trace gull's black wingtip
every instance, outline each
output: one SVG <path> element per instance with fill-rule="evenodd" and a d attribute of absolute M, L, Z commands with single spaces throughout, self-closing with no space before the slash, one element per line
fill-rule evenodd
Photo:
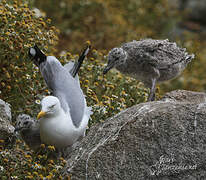
<path fill-rule="evenodd" d="M 87 56 L 91 49 L 91 45 L 88 45 L 83 52 L 83 55 L 86 56 Z"/>
<path fill-rule="evenodd" d="M 79 58 L 76 64 L 75 65 L 73 72 L 74 73 L 71 73 L 73 77 L 75 77 L 79 70 L 86 56 L 87 56 L 91 49 L 91 45 L 90 44 L 88 45 L 87 46 L 83 51 L 79 57 Z"/>
<path fill-rule="evenodd" d="M 46 60 L 46 56 L 39 48 L 36 44 L 34 46 L 29 48 L 28 53 L 29 57 L 31 58 L 35 65 L 36 64 L 38 66 L 43 62 Z"/>
<path fill-rule="evenodd" d="M 38 51 L 40 51 L 40 50 L 36 44 L 34 46 L 29 48 L 28 50 L 28 54 L 30 58 L 34 58 Z"/>

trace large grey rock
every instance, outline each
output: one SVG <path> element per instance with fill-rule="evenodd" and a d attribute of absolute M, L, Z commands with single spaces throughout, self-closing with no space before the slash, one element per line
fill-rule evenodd
<path fill-rule="evenodd" d="M 184 103 L 194 103 L 198 104 L 202 103 L 206 103 L 206 93 L 201 92 L 197 92 L 182 90 L 177 90 L 170 92 L 166 93 L 162 99 L 162 101 L 178 101 Z"/>
<path fill-rule="evenodd" d="M 5 102 L 4 101 L 0 99 L 0 139 L 6 140 L 4 139 L 6 139 L 13 134 L 14 130 L 14 128 L 11 124 L 11 112 L 10 105 Z"/>
<path fill-rule="evenodd" d="M 101 124 L 92 127 L 87 135 L 71 154 L 67 160 L 68 164 L 62 173 L 64 175 L 72 174 L 71 179 L 75 180 L 84 179 L 114 179 L 131 180 L 135 179 L 142 180 L 187 180 L 206 179 L 206 117 L 206 103 L 198 103 L 186 100 L 178 101 L 172 100 L 142 103 L 125 110 Z M 180 91 L 183 94 L 194 94 L 194 92 Z"/>

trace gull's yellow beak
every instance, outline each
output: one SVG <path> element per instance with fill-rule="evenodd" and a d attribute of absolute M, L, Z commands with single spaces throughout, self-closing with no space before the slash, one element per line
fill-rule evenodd
<path fill-rule="evenodd" d="M 37 119 L 39 119 L 47 114 L 43 111 L 40 111 L 37 116 Z"/>

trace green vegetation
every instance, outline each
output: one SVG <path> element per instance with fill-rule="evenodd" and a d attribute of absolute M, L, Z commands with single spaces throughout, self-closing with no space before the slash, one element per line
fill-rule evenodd
<path fill-rule="evenodd" d="M 108 50 L 121 43 L 135 39 L 138 39 L 148 37 L 159 38 L 164 36 L 177 20 L 177 11 L 168 6 L 167 0 L 120 0 L 122 1 L 114 0 L 90 0 L 86 1 L 82 0 L 53 0 L 51 4 L 50 0 L 35 0 L 33 5 L 43 10 L 52 21 L 61 31 L 59 48 L 63 49 L 67 48 L 71 52 L 77 53 L 81 46 L 85 41 L 90 40 L 93 46 L 99 50 Z"/>
<path fill-rule="evenodd" d="M 57 179 L 62 180 L 63 178 L 60 174 L 61 170 L 62 170 L 66 163 L 66 162 L 62 157 L 55 159 L 57 158 L 52 158 L 53 153 L 56 149 L 52 146 L 45 147 L 45 146 L 46 145 L 42 144 L 38 153 L 38 154 L 31 151 L 22 141 L 18 140 L 16 142 L 12 148 L 13 149 L 10 148 L 6 149 L 4 145 L 4 141 L 0 139 L 0 174 L 1 180 L 16 179 L 16 180 L 35 179 L 43 180 L 44 179 L 50 180 L 51 179 Z"/>

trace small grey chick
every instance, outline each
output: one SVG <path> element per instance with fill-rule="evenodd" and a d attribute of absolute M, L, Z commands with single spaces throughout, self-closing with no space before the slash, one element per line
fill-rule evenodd
<path fill-rule="evenodd" d="M 22 138 L 29 147 L 35 151 L 36 151 L 41 147 L 39 146 L 44 143 L 41 142 L 40 136 L 40 133 L 39 122 L 36 120 L 30 117 L 29 115 L 25 114 L 21 114 L 17 117 L 16 122 L 15 132 L 19 131 Z"/>
<path fill-rule="evenodd" d="M 166 81 L 174 78 L 178 76 L 184 70 L 187 65 L 194 58 L 194 54 L 190 55 L 186 52 L 186 49 L 181 48 L 177 47 L 176 43 L 169 42 L 169 39 L 164 40 L 142 39 L 144 40 L 128 42 L 124 44 L 120 47 L 114 48 L 109 52 L 108 57 L 108 63 L 103 72 L 105 74 L 114 67 L 122 73 L 130 76 L 144 83 L 146 87 L 150 87 L 150 93 L 147 101 L 151 101 L 155 100 L 155 93 L 156 83 Z"/>

